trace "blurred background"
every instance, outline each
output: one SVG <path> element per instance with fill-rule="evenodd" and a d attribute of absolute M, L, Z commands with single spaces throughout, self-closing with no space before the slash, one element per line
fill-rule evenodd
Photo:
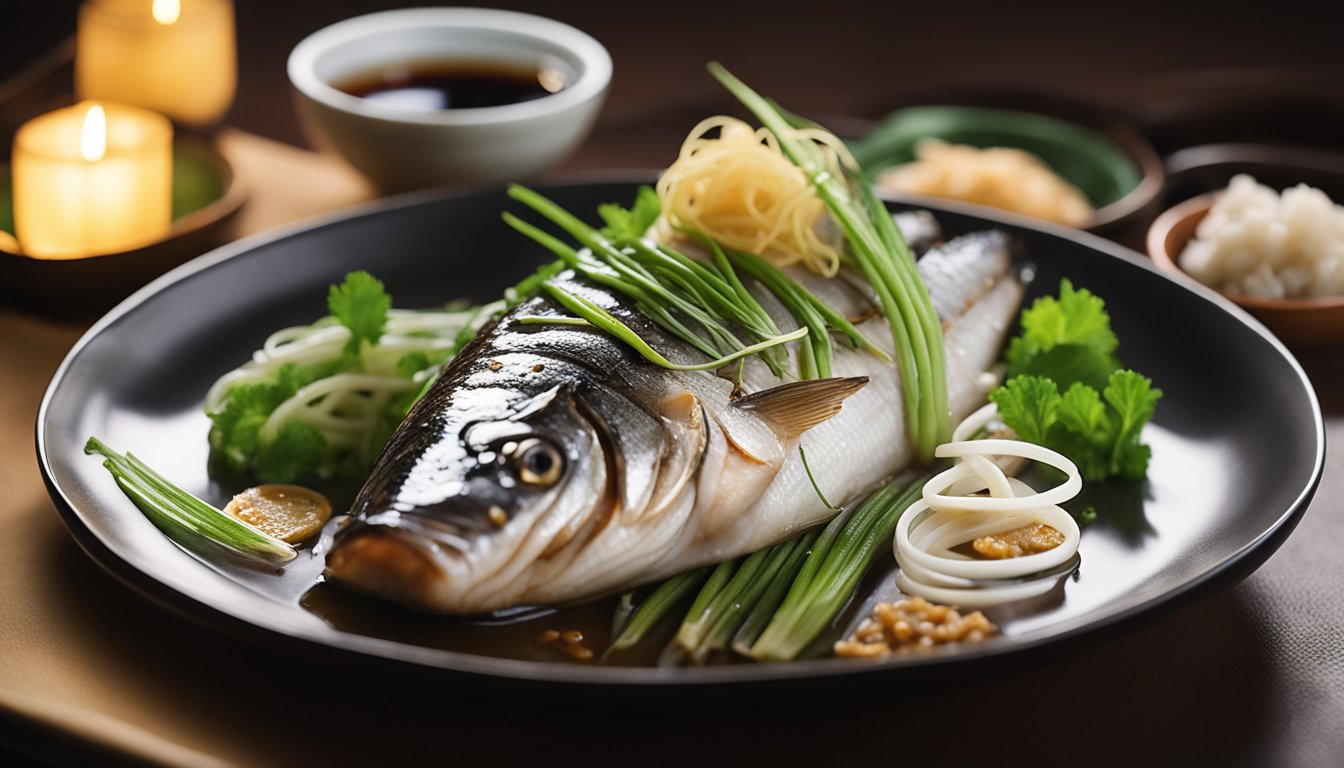
<path fill-rule="evenodd" d="M 511 3 L 477 3 L 551 16 L 591 33 L 613 53 L 616 73 L 608 106 L 597 126 L 600 135 L 634 125 L 641 133 L 602 149 L 604 166 L 660 166 L 696 118 L 729 101 L 703 69 L 704 62 L 717 58 L 750 83 L 792 109 L 822 118 L 874 118 L 925 90 L 974 85 L 1010 85 L 1077 95 L 1125 110 L 1149 126 L 1158 149 L 1169 151 L 1181 143 L 1274 138 L 1337 147 L 1344 144 L 1343 48 L 1338 43 L 1344 4 L 1261 0 L 1174 3 L 1155 0 L 1097 3 L 1056 0 L 1010 3 L 962 0 L 923 3 L 834 0 L 811 5 L 712 2 L 708 0 L 654 3 L 519 0 Z M 290 103 L 284 65 L 289 51 L 303 36 L 340 19 L 385 8 L 446 4 L 408 0 L 237 0 L 239 91 L 227 123 L 298 146 L 304 143 Z M 0 48 L 0 81 L 35 63 L 73 33 L 78 3 L 73 0 L 10 1 L 2 14 L 7 40 Z M 1203 121 L 1202 133 L 1187 137 L 1169 126 L 1178 116 L 1187 127 Z M 651 132 L 666 128 L 660 156 L 650 156 Z M 581 152 L 566 167 L 591 167 L 593 154 Z M 0 153 L 8 154 L 11 125 L 0 139 Z M 649 120 L 650 112 L 669 116 L 666 125 Z"/>
<path fill-rule="evenodd" d="M 716 58 L 762 93 L 849 136 L 861 133 L 897 106 L 934 103 L 973 91 L 1078 102 L 1115 115 L 1144 134 L 1163 158 L 1198 145 L 1248 141 L 1344 153 L 1344 2 L 1127 0 L 1123 2 L 932 0 L 917 2 L 736 3 L 719 0 L 650 3 L 522 0 L 495 6 L 552 17 L 592 34 L 610 51 L 616 67 L 611 92 L 591 136 L 556 172 L 665 167 L 689 129 L 707 114 L 741 111 L 703 67 Z M 209 751 L 255 756 L 292 735 L 282 718 L 267 718 L 283 701 L 260 701 L 249 725 L 264 735 L 252 742 L 214 724 L 238 720 L 234 696 L 199 696 L 198 671 L 225 690 L 252 664 L 329 693 L 339 712 L 361 714 L 371 700 L 392 715 L 410 711 L 421 724 L 483 731 L 444 744 L 470 757 L 494 757 L 503 738 L 517 738 L 516 710 L 482 711 L 468 698 L 435 697 L 434 708 L 346 692 L 386 692 L 380 677 L 336 675 L 320 664 L 266 656 L 176 618 L 105 578 L 59 526 L 33 464 L 32 424 L 45 383 L 82 327 L 37 321 L 0 303 L 0 361 L 25 360 L 27 365 L 0 365 L 0 440 L 0 478 L 12 492 L 5 507 L 26 516 L 10 528 L 41 527 L 40 543 L 7 560 L 24 571 L 0 597 L 10 637 L 40 637 L 4 647 L 9 678 L 34 688 L 48 670 L 62 685 L 41 687 L 117 716 Z M 1340 625 L 1320 604 L 1338 597 L 1336 574 L 1313 563 L 1339 563 L 1328 548 L 1343 469 L 1334 461 L 1308 523 L 1278 558 L 1246 585 L 1088 653 L 1066 657 L 1034 677 L 990 678 L 946 694 L 981 714 L 1018 706 L 1023 690 L 1062 691 L 1082 680 L 1107 680 L 1107 686 L 1078 686 L 1052 708 L 1071 717 L 1057 735 L 1073 746 L 1120 751 L 1087 757 L 1098 765 L 1192 749 L 1190 723 L 1221 723 L 1214 760 L 1240 754 L 1239 764 L 1325 764 L 1341 740 L 1339 646 L 1324 629 Z M 348 185 L 324 197 L 329 165 L 314 156 L 238 138 L 241 132 L 299 147 L 309 146 L 295 115 L 285 64 L 291 48 L 309 34 L 340 19 L 394 7 L 445 4 L 410 0 L 237 0 L 238 91 L 225 121 L 232 158 L 268 172 L 252 189 L 238 231 L 249 234 L 354 200 L 363 189 Z M 69 49 L 79 4 L 76 0 L 0 0 L 0 162 L 7 161 L 16 126 L 70 92 Z M 587 713 L 578 706 L 528 743 L 636 754 L 660 762 L 643 741 L 647 722 L 610 733 L 587 730 Z M 883 730 L 859 733 L 856 750 L 886 748 L 906 719 L 951 743 L 966 743 L 962 720 L 948 720 L 917 691 L 887 707 Z M 837 758 L 824 744 L 796 745 L 765 719 L 738 727 L 744 744 L 767 749 L 758 758 Z M 1344 359 L 1330 350 L 1303 358 L 1331 416 L 1331 442 L 1338 438 Z M 0 743 L 35 749 L 44 734 L 0 720 Z M 1225 176 L 1185 188 L 1168 183 L 1166 205 L 1226 182 Z M 341 739 L 331 739 L 307 760 L 340 757 Z M 407 728 L 390 733 L 388 749 L 405 748 Z M 1144 218 L 1121 241 L 1140 248 Z M 141 637 L 155 637 L 170 653 L 149 653 Z M 681 720 L 700 728 L 713 719 L 688 711 Z M 644 710 L 614 713 L 640 721 Z M 0 295 L 13 286 L 0 273 Z"/>

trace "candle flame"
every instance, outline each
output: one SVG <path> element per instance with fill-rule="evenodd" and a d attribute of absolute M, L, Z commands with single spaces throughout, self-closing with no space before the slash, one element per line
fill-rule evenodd
<path fill-rule="evenodd" d="M 180 0 L 153 0 L 152 5 L 152 15 L 156 22 L 165 26 L 173 24 L 178 21 L 181 9 Z"/>
<path fill-rule="evenodd" d="M 88 162 L 95 162 L 102 159 L 106 151 L 107 135 L 106 117 L 104 109 L 101 105 L 96 104 L 91 106 L 84 119 L 81 131 L 81 153 L 84 160 Z"/>

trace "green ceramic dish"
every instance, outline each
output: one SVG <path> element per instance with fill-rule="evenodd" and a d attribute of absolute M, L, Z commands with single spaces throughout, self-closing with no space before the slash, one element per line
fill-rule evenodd
<path fill-rule="evenodd" d="M 933 137 L 952 143 L 986 147 L 1009 147 L 1024 150 L 1039 157 L 1062 177 L 1078 187 L 1097 209 L 1088 229 L 1105 228 L 1148 206 L 1161 189 L 1161 169 L 1154 152 L 1141 137 L 1118 130 L 1110 134 L 1040 114 L 997 108 L 954 106 L 918 106 L 895 111 L 849 145 L 858 161 L 871 174 L 913 160 L 916 146 L 921 139 Z"/>

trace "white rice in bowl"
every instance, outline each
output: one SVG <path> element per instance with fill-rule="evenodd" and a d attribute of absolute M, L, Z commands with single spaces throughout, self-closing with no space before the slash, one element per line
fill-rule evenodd
<path fill-rule="evenodd" d="M 1198 224 L 1196 235 L 1179 257 L 1179 267 L 1197 280 L 1224 293 L 1272 299 L 1292 299 L 1344 295 L 1344 206 L 1335 205 L 1321 190 L 1302 184 L 1279 193 L 1247 175 L 1238 175 L 1216 199 L 1207 216 Z"/>

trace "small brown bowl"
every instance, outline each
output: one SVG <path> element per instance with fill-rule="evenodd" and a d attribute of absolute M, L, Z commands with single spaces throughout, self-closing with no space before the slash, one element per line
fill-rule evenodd
<path fill-rule="evenodd" d="M 246 196 L 230 165 L 213 143 L 200 136 L 185 134 L 174 137 L 173 176 L 173 224 L 165 239 L 124 252 L 95 255 L 77 259 L 38 259 L 21 254 L 8 230 L 12 230 L 9 168 L 0 168 L 0 302 L 51 317 L 76 320 L 93 319 L 162 273 L 231 240 L 237 215 Z"/>
<path fill-rule="evenodd" d="M 1271 299 L 1224 293 L 1229 299 L 1261 321 L 1287 345 L 1299 348 L 1324 346 L 1344 342 L 1344 296 L 1304 299 Z M 1209 193 L 1185 201 L 1165 211 L 1152 223 L 1147 236 L 1147 251 L 1157 266 L 1162 270 L 1181 279 L 1194 280 L 1177 265 L 1179 255 L 1194 236 L 1198 225 L 1209 212 L 1217 193 Z"/>

